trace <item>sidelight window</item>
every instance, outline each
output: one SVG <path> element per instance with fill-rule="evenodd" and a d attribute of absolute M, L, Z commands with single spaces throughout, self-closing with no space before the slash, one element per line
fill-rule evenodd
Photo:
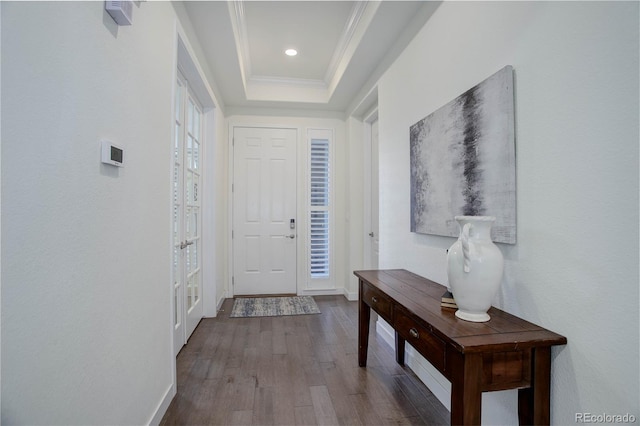
<path fill-rule="evenodd" d="M 331 269 L 331 210 L 332 206 L 331 199 L 332 192 L 331 167 L 331 131 L 325 130 L 309 130 L 309 243 L 309 269 L 311 278 L 329 278 Z"/>

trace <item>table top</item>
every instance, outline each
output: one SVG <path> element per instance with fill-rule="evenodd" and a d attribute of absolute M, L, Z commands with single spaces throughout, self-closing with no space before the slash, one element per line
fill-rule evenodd
<path fill-rule="evenodd" d="M 379 270 L 354 271 L 355 275 L 380 290 L 415 316 L 421 319 L 431 327 L 434 334 L 450 344 L 462 353 L 511 351 L 528 348 L 559 345 L 568 343 L 565 337 L 493 307 L 488 312 L 491 318 L 488 322 L 478 323 L 465 321 L 455 316 L 455 309 L 441 307 L 441 297 L 446 290 L 444 286 L 403 269 Z"/>

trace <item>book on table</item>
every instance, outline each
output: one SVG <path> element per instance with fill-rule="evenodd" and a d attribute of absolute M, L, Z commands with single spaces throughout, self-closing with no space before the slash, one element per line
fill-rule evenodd
<path fill-rule="evenodd" d="M 453 296 L 451 292 L 447 290 L 443 295 L 441 299 L 441 307 L 457 308 L 457 305 Z"/>

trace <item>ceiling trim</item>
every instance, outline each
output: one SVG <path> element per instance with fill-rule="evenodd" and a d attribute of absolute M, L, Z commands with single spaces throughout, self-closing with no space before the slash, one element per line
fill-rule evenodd
<path fill-rule="evenodd" d="M 250 52 L 249 47 L 245 14 L 243 1 L 228 1 L 228 8 L 231 19 L 231 23 L 234 35 L 236 50 L 239 60 L 239 65 L 241 74 L 241 78 L 244 88 L 246 94 L 247 91 L 247 81 L 250 76 L 251 78 L 251 64 L 249 52 Z"/>
<path fill-rule="evenodd" d="M 278 90 L 287 89 L 297 90 L 297 95 L 303 97 L 306 102 L 319 103 L 328 103 L 350 61 L 355 50 L 379 5 L 380 1 L 365 0 L 355 2 L 325 74 L 324 80 L 287 78 L 268 76 L 258 76 L 252 74 L 246 17 L 243 0 L 228 1 L 228 8 L 231 18 L 237 56 L 241 73 L 241 78 L 245 94 L 246 100 L 265 100 L 267 96 L 274 96 Z M 291 100 L 291 94 L 282 95 L 277 94 L 274 99 L 283 100 Z"/>
<path fill-rule="evenodd" d="M 268 76 L 251 76 L 248 80 L 249 84 L 255 83 L 256 84 L 276 84 L 281 86 L 302 87 L 311 87 L 327 89 L 329 87 L 325 81 L 316 79 L 310 79 L 288 78 Z"/>
<path fill-rule="evenodd" d="M 338 71 L 338 67 L 345 57 L 347 50 L 353 39 L 357 28 L 367 6 L 368 1 L 359 1 L 354 4 L 349 18 L 342 33 L 340 40 L 337 45 L 325 75 L 325 81 L 328 85 L 334 78 Z"/>

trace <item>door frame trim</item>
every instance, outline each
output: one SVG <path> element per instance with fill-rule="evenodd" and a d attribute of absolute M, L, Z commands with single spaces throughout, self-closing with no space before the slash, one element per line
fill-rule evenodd
<path fill-rule="evenodd" d="M 363 244 L 364 250 L 363 257 L 365 269 L 371 267 L 372 248 L 371 237 L 368 235 L 372 228 L 372 217 L 370 213 L 372 184 L 371 180 L 372 172 L 372 123 L 379 119 L 377 102 L 368 113 L 364 115 L 363 124 L 364 129 L 363 160 L 364 181 L 363 212 L 365 212 L 363 220 Z"/>
<path fill-rule="evenodd" d="M 176 81 L 179 68 L 192 90 L 193 95 L 202 107 L 202 143 L 201 160 L 204 165 L 202 173 L 202 194 L 207 194 L 201 205 L 202 227 L 201 242 L 202 240 L 201 259 L 212 257 L 215 253 L 215 224 L 206 224 L 205 217 L 213 217 L 214 208 L 215 187 L 211 169 L 213 165 L 215 150 L 216 129 L 215 114 L 218 104 L 214 93 L 204 76 L 205 75 L 189 42 L 186 33 L 176 17 L 175 21 L 173 71 L 173 81 Z M 203 307 L 203 316 L 216 316 L 208 311 L 207 306 L 216 303 L 215 265 L 206 265 L 202 264 L 201 302 Z M 169 322 L 172 333 L 171 342 L 172 347 L 171 351 L 173 355 L 173 325 L 175 313 L 173 305 L 173 281 L 170 273 L 168 280 L 170 292 L 170 315 Z M 174 129 L 172 128 L 168 149 L 168 166 L 169 183 L 173 178 L 173 138 Z M 169 251 L 169 259 L 173 259 L 173 223 L 170 219 L 170 225 L 168 229 Z M 175 122 L 175 104 L 176 88 L 174 83 L 172 90 L 171 123 Z M 168 190 L 169 196 L 168 211 L 171 219 L 173 213 L 173 193 L 169 186 Z M 172 355 L 172 369 L 175 375 L 175 356 Z M 174 376 L 173 384 L 177 383 Z"/>
<path fill-rule="evenodd" d="M 208 161 L 215 151 L 214 147 L 216 131 L 214 117 L 219 104 L 213 91 L 206 79 L 192 47 L 189 42 L 185 31 L 177 17 L 173 19 L 174 30 L 173 35 L 172 82 L 177 80 L 178 66 L 187 58 L 201 83 L 201 90 L 197 90 L 198 95 L 203 92 L 204 98 L 199 98 L 205 117 L 203 139 L 210 148 L 205 148 L 202 154 L 203 161 Z M 147 424 L 158 424 L 177 392 L 177 378 L 176 357 L 174 353 L 174 318 L 175 314 L 173 304 L 174 287 L 172 274 L 170 270 L 171 266 L 167 264 L 168 272 L 166 284 L 168 303 L 167 328 L 169 335 L 167 351 L 171 372 L 171 380 L 167 390 Z M 173 224 L 171 218 L 173 214 L 173 195 L 170 187 L 167 187 L 167 215 L 169 225 L 167 229 L 167 259 L 173 260 Z M 174 161 L 173 154 L 173 137 L 174 129 L 172 125 L 170 135 L 167 141 L 167 181 L 172 182 Z M 214 254 L 214 250 L 207 247 L 215 247 L 214 243 L 215 233 L 205 236 L 206 228 L 203 228 L 203 238 L 207 238 L 208 243 L 203 242 L 203 258 L 206 253 Z M 203 275 L 203 287 L 202 292 L 203 302 L 209 297 L 216 298 L 216 289 L 214 281 L 209 296 L 209 288 L 205 282 L 205 275 Z M 171 124 L 175 119 L 175 101 L 176 89 L 174 82 L 171 89 L 171 100 L 170 116 L 166 117 Z M 214 203 L 208 203 L 209 214 L 213 214 Z M 209 197 L 214 197 L 216 192 L 211 192 Z M 203 204 L 203 220 L 205 216 L 205 208 Z M 211 275 L 215 278 L 215 270 Z"/>

